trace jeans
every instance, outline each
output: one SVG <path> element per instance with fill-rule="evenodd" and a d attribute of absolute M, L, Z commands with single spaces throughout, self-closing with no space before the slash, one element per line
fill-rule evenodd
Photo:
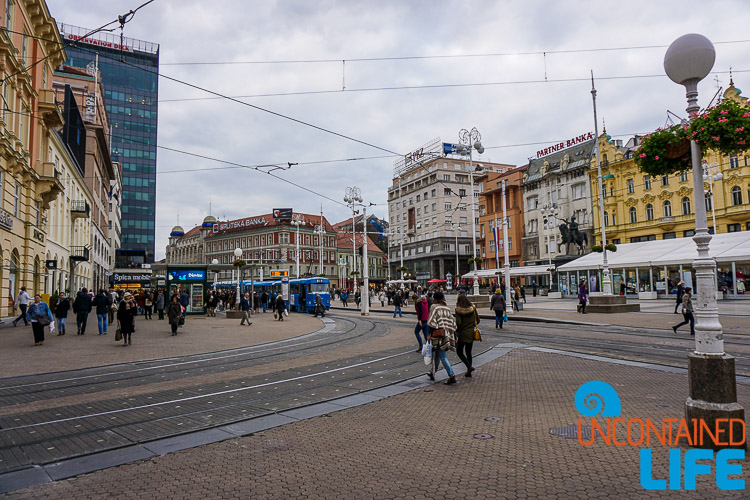
<path fill-rule="evenodd" d="M 18 322 L 22 319 L 23 319 L 25 325 L 28 325 L 28 321 L 26 315 L 26 313 L 28 305 L 26 304 L 19 304 L 19 308 L 21 312 L 19 316 L 13 321 L 14 324 Z"/>
<path fill-rule="evenodd" d="M 402 314 L 401 310 L 401 306 L 395 306 L 393 315 L 394 319 L 398 313 L 399 317 L 403 317 Z"/>
<path fill-rule="evenodd" d="M 422 324 L 421 326 L 418 322 L 415 326 L 414 333 L 419 343 L 420 350 L 423 346 L 422 339 L 420 336 L 420 331 L 423 333 L 424 339 L 426 342 L 429 335 L 429 328 L 426 320 L 421 322 Z"/>
<path fill-rule="evenodd" d="M 433 349 L 435 353 L 435 372 L 437 372 L 439 368 L 441 361 L 449 376 L 454 376 L 453 370 L 447 358 L 447 350 L 443 350 L 438 347 L 434 347 Z"/>
<path fill-rule="evenodd" d="M 144 314 L 145 318 L 143 319 L 152 319 L 152 312 L 153 306 L 145 306 L 144 309 Z"/>
<path fill-rule="evenodd" d="M 63 333 L 65 329 L 66 317 L 59 317 L 61 318 L 57 318 L 57 323 L 58 333 L 61 334 Z"/>
<path fill-rule="evenodd" d="M 500 310 L 495 310 L 496 320 L 496 327 L 503 328 L 504 315 L 504 311 Z"/>
<path fill-rule="evenodd" d="M 691 335 L 695 334 L 694 326 L 695 322 L 694 317 L 692 312 L 686 312 L 688 313 L 683 313 L 683 315 L 684 321 L 675 326 L 675 330 L 682 326 L 687 324 L 689 323 L 690 325 Z"/>
<path fill-rule="evenodd" d="M 266 313 L 267 309 L 267 303 L 262 303 L 262 307 L 263 313 Z"/>
<path fill-rule="evenodd" d="M 456 345 L 457 353 L 458 356 L 467 368 L 467 370 L 471 368 L 472 364 L 472 350 L 473 342 L 464 342 L 458 341 Z"/>
<path fill-rule="evenodd" d="M 84 334 L 86 329 L 88 314 L 90 313 L 87 311 L 85 312 L 78 312 L 76 316 L 76 322 L 81 334 Z"/>
<path fill-rule="evenodd" d="M 107 313 L 97 313 L 98 325 L 99 333 L 100 335 L 107 332 Z"/>

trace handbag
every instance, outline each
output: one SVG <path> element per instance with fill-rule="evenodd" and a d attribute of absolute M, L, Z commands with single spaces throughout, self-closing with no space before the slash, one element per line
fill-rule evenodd
<path fill-rule="evenodd" d="M 445 337 L 445 330 L 442 328 L 437 328 L 439 329 L 434 329 L 430 331 L 430 336 L 433 338 L 437 339 Z"/>
<path fill-rule="evenodd" d="M 120 342 L 118 341 L 122 340 L 122 331 L 121 326 L 118 321 L 118 326 L 117 326 L 115 335 L 114 339 L 116 342 Z"/>
<path fill-rule="evenodd" d="M 38 324 L 42 326 L 42 327 L 47 326 L 50 324 L 50 320 L 48 316 L 46 315 L 42 316 L 39 316 L 37 320 Z"/>
<path fill-rule="evenodd" d="M 509 321 L 508 318 L 507 313 L 504 313 L 503 320 L 504 322 L 508 322 Z"/>
<path fill-rule="evenodd" d="M 476 312 L 475 310 L 474 319 L 474 340 L 477 341 L 482 341 L 481 333 L 477 327 L 477 319 Z"/>

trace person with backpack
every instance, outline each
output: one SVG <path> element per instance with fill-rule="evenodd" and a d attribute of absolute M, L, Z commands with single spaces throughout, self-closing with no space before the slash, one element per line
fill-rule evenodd
<path fill-rule="evenodd" d="M 342 301 L 343 307 L 348 307 L 347 298 L 348 300 L 348 293 L 345 289 L 341 294 L 340 296 Z"/>
<path fill-rule="evenodd" d="M 417 323 L 414 329 L 414 333 L 418 341 L 419 345 L 417 352 L 421 352 L 423 345 L 422 338 L 419 336 L 421 331 L 426 342 L 429 335 L 429 328 L 427 322 L 429 318 L 429 305 L 427 299 L 424 297 L 418 297 L 415 293 L 412 297 L 415 303 L 415 307 L 417 318 Z"/>

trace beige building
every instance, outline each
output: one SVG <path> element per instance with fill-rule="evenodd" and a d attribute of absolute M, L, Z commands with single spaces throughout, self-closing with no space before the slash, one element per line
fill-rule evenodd
<path fill-rule="evenodd" d="M 49 159 L 54 165 L 65 191 L 51 203 L 47 213 L 48 225 L 45 260 L 54 262 L 54 267 L 48 266 L 45 278 L 44 292 L 50 294 L 56 291 L 74 292 L 83 287 L 91 287 L 92 274 L 90 261 L 85 259 L 85 248 L 91 240 L 92 225 L 90 221 L 90 216 L 93 198 L 83 178 L 83 170 L 67 150 L 62 137 L 54 130 L 50 135 Z"/>
<path fill-rule="evenodd" d="M 12 313 L 11 308 L 21 286 L 33 293 L 43 291 L 45 248 L 48 226 L 45 220 L 50 204 L 64 189 L 60 174 L 48 157 L 51 129 L 62 125 L 63 118 L 51 88 L 52 70 L 65 60 L 65 53 L 60 50 L 62 41 L 54 20 L 50 15 L 45 2 L 30 0 L 22 2 L 5 1 L 2 6 L 2 24 L 5 29 L 0 31 L 0 77 L 2 81 L 1 93 L 3 104 L 0 116 L 0 222 L 0 254 L 2 258 L 0 281 L 6 299 L 0 305 L 0 316 L 7 316 Z"/>

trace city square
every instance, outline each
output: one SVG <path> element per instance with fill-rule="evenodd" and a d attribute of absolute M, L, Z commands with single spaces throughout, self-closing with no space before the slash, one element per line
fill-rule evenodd
<path fill-rule="evenodd" d="M 0 497 L 12 498 L 747 498 L 746 411 L 750 402 L 750 105 L 744 93 L 748 64 L 741 0 L 727 0 L 706 17 L 698 1 L 617 4 L 461 2 L 224 2 L 8 0 L 0 7 L 0 54 L 3 110 L 0 119 L 0 289 Z"/>

